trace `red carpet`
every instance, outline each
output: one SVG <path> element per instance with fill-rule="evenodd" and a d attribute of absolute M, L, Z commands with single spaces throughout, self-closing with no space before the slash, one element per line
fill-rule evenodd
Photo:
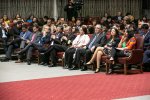
<path fill-rule="evenodd" d="M 65 77 L 53 78 L 41 79 L 25 81 L 11 82 L 1 83 L 0 86 L 0 100 L 109 100 L 117 98 L 122 98 L 134 96 L 139 96 L 146 95 L 150 94 L 150 73 L 144 73 L 144 74 L 124 75 L 113 75 L 97 74 L 85 75 L 73 76 Z"/>

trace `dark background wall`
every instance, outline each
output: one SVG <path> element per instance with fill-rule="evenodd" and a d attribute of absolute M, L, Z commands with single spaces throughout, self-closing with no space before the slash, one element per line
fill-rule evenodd
<path fill-rule="evenodd" d="M 143 0 L 142 6 L 143 12 L 142 10 L 142 15 L 146 15 L 150 20 L 150 0 Z"/>
<path fill-rule="evenodd" d="M 117 15 L 115 14 L 119 11 L 123 12 L 123 16 L 124 15 L 128 12 L 129 12 L 132 14 L 137 18 L 141 17 L 143 13 L 142 7 L 143 3 L 141 2 L 146 0 L 84 0 L 84 4 L 82 8 L 78 13 L 81 13 L 82 18 L 83 17 L 88 15 L 91 16 L 103 16 L 105 12 L 107 12 L 112 15 Z M 7 14 L 10 18 L 10 16 L 14 16 L 18 13 L 22 16 L 26 17 L 32 14 L 38 17 L 42 17 L 46 15 L 53 17 L 53 6 L 54 8 L 53 2 L 55 1 L 51 0 L 0 0 L 0 18 L 3 14 Z M 64 16 L 66 15 L 63 9 L 66 4 L 66 1 L 68 0 L 57 0 L 58 16 Z"/>

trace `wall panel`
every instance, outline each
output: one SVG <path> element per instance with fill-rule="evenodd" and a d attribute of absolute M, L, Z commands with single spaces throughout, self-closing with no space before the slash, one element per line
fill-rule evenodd
<path fill-rule="evenodd" d="M 140 18 L 138 17 L 142 16 L 142 0 L 84 0 L 84 4 L 81 10 L 77 12 L 80 13 L 81 11 L 81 16 L 84 17 L 88 15 L 91 16 L 103 16 L 105 12 L 107 12 L 112 15 L 116 15 L 117 11 L 122 11 L 124 16 L 127 12 L 131 12 L 136 18 Z M 46 15 L 53 17 L 53 0 L 0 0 L 0 18 L 3 14 L 7 14 L 9 16 L 14 16 L 18 13 L 25 17 L 30 16 L 28 15 L 32 14 L 38 17 L 42 17 Z M 64 11 L 64 7 L 66 4 L 67 0 L 57 0 L 58 14 L 60 16 L 66 16 L 66 14 Z M 80 14 L 79 15 L 80 17 Z"/>

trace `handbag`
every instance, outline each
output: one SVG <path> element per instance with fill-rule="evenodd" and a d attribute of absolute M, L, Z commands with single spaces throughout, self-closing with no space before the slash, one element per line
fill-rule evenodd
<path fill-rule="evenodd" d="M 105 48 L 104 46 L 103 52 L 104 50 L 104 54 L 107 54 L 105 55 L 110 56 L 111 54 L 111 50 L 113 49 L 109 48 Z"/>
<path fill-rule="evenodd" d="M 125 49 L 124 53 L 126 57 L 130 57 L 131 56 L 131 52 L 126 50 Z"/>

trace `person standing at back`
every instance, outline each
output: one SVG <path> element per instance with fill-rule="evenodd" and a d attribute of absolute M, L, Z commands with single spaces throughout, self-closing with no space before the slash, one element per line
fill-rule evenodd
<path fill-rule="evenodd" d="M 72 21 L 72 18 L 76 18 L 75 19 L 77 18 L 77 13 L 76 8 L 72 0 L 68 0 L 68 4 L 65 6 L 64 11 L 66 11 L 67 15 L 67 17 L 68 21 Z"/>

